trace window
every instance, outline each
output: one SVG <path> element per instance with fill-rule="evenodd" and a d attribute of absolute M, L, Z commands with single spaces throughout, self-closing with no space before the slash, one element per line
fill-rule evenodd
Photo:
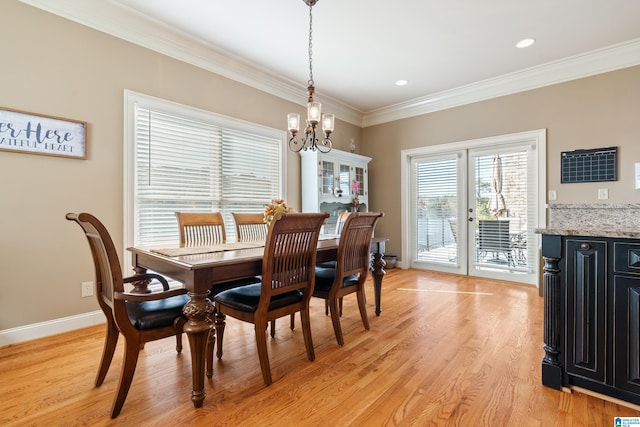
<path fill-rule="evenodd" d="M 272 199 L 282 197 L 286 169 L 283 152 L 285 132 L 245 122 L 131 92 L 126 92 L 125 183 L 125 242 L 127 246 L 174 244 L 180 241 L 175 211 L 219 211 L 223 213 L 228 241 L 235 238 L 235 228 L 231 212 L 261 212 Z"/>

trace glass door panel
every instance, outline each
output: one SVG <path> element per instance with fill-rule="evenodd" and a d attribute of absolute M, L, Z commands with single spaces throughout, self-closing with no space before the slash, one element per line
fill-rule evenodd
<path fill-rule="evenodd" d="M 469 274 L 506 280 L 530 282 L 534 278 L 535 259 L 535 248 L 529 247 L 528 242 L 535 242 L 534 227 L 529 224 L 537 224 L 537 194 L 535 190 L 535 169 L 528 165 L 535 160 L 529 145 L 513 145 L 509 147 L 475 150 L 469 150 L 469 164 L 470 190 L 468 203 L 470 207 L 468 238 L 473 244 L 468 247 Z"/>
<path fill-rule="evenodd" d="M 413 184 L 414 188 L 414 216 L 415 238 L 412 244 L 414 254 L 412 264 L 418 267 L 450 272 L 463 273 L 465 269 L 465 251 L 461 251 L 464 241 L 464 234 L 458 231 L 464 228 L 465 217 L 460 215 L 461 211 L 460 199 L 464 204 L 464 198 L 460 198 L 460 190 L 458 169 L 462 157 L 456 154 L 431 158 L 415 159 L 412 163 Z"/>

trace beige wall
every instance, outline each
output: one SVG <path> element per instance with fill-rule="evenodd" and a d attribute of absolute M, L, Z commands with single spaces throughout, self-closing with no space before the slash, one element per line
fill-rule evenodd
<path fill-rule="evenodd" d="M 88 122 L 88 160 L 78 160 L 0 151 L 0 201 L 4 207 L 0 230 L 0 330 L 98 310 L 95 298 L 80 298 L 80 282 L 94 279 L 88 246 L 77 225 L 64 221 L 66 211 L 88 211 L 100 217 L 110 230 L 118 248 L 122 247 L 123 223 L 122 183 L 123 90 L 128 89 L 279 129 L 283 129 L 287 112 L 304 109 L 297 105 L 12 0 L 2 0 L 0 91 L 0 106 Z M 372 209 L 386 212 L 376 234 L 390 237 L 389 252 L 400 252 L 400 150 L 540 128 L 548 128 L 549 188 L 558 190 L 558 202 L 597 202 L 596 184 L 559 185 L 559 152 L 565 150 L 615 145 L 620 147 L 620 181 L 608 185 L 612 202 L 639 202 L 640 193 L 632 188 L 632 163 L 640 160 L 640 67 L 634 68 L 365 129 L 338 122 L 333 139 L 339 149 L 348 150 L 350 138 L 355 138 L 359 153 L 374 157 L 370 167 L 370 202 Z M 300 164 L 298 154 L 288 154 L 288 202 L 300 208 Z"/>
<path fill-rule="evenodd" d="M 128 89 L 279 129 L 285 130 L 287 113 L 293 111 L 303 112 L 303 107 L 69 21 L 12 0 L 2 0 L 0 88 L 0 106 L 88 122 L 88 160 L 80 160 L 0 151 L 0 201 L 3 207 L 3 218 L 0 222 L 0 330 L 98 310 L 95 298 L 81 298 L 81 282 L 93 280 L 94 275 L 88 245 L 78 226 L 65 220 L 65 212 L 89 211 L 99 217 L 109 228 L 117 248 L 123 246 L 123 90 Z M 288 153 L 287 201 L 294 207 L 300 208 L 300 163 L 298 154 Z M 361 128 L 338 121 L 333 139 L 337 148 L 347 150 L 351 138 L 361 142 Z M 301 91 L 301 103 L 307 96 Z"/>
<path fill-rule="evenodd" d="M 552 203 L 603 203 L 597 199 L 597 188 L 609 188 L 609 199 L 604 203 L 640 203 L 640 190 L 634 190 L 634 162 L 640 162 L 640 66 L 595 76 L 412 118 L 366 128 L 363 132 L 363 146 L 362 153 L 373 158 L 369 171 L 371 208 L 385 210 L 385 216 L 376 229 L 377 234 L 390 237 L 386 252 L 400 255 L 401 241 L 400 206 L 400 150 L 455 142 L 532 130 L 547 128 L 547 187 L 557 191 L 558 200 Z M 618 181 L 604 183 L 560 184 L 560 152 L 570 150 L 606 147 L 619 146 Z"/>

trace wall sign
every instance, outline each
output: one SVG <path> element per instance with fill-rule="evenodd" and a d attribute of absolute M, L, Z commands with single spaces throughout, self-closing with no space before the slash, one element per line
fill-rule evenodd
<path fill-rule="evenodd" d="M 85 159 L 87 154 L 86 145 L 86 122 L 24 112 L 0 107 L 0 150 L 16 152 Z"/>

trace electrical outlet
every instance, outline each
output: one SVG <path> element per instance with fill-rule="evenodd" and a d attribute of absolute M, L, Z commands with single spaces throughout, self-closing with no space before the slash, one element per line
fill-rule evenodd
<path fill-rule="evenodd" d="M 556 190 L 549 190 L 548 195 L 548 199 L 549 201 L 553 201 L 557 200 L 557 194 Z"/>
<path fill-rule="evenodd" d="M 607 200 L 608 198 L 608 189 L 606 188 L 600 188 L 602 189 L 598 189 L 598 199 L 601 200 Z"/>
<path fill-rule="evenodd" d="M 91 281 L 88 282 L 82 282 L 81 295 L 83 297 L 89 297 L 93 295 L 94 283 Z"/>

